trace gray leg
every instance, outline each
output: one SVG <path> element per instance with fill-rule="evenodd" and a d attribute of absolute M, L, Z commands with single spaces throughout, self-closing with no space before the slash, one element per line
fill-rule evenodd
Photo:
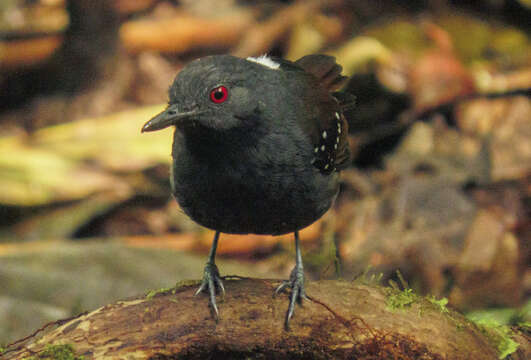
<path fill-rule="evenodd" d="M 296 263 L 290 275 L 290 279 L 285 281 L 276 289 L 276 293 L 281 292 L 285 287 L 290 287 L 291 289 L 290 301 L 287 313 L 285 319 L 285 326 L 286 330 L 289 330 L 289 321 L 293 315 L 295 306 L 295 301 L 301 304 L 303 299 L 308 299 L 305 293 L 304 284 L 304 274 L 302 258 L 300 248 L 299 239 L 299 235 L 298 231 L 294 232 L 295 238 Z"/>
<path fill-rule="evenodd" d="M 210 299 L 210 304 L 214 312 L 215 318 L 218 318 L 219 314 L 216 302 L 216 295 L 218 288 L 224 295 L 225 290 L 219 274 L 219 270 L 215 264 L 215 258 L 218 240 L 219 238 L 220 232 L 216 232 L 214 238 L 210 251 L 207 262 L 204 269 L 204 273 L 201 285 L 195 294 L 196 295 L 204 291 L 208 291 Z"/>

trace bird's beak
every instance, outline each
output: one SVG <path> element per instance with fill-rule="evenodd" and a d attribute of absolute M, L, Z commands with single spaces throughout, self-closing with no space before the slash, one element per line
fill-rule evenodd
<path fill-rule="evenodd" d="M 179 112 L 176 105 L 170 105 L 163 111 L 155 116 L 143 125 L 141 132 L 148 132 L 153 131 L 160 130 L 172 125 L 176 125 L 178 122 L 194 117 L 199 113 L 195 110 L 187 111 L 183 112 Z"/>

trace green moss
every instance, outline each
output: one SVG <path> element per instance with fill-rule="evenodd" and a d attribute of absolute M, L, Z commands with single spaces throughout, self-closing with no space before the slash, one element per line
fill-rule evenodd
<path fill-rule="evenodd" d="M 167 288 L 162 288 L 149 291 L 146 295 L 146 299 L 151 299 L 157 295 L 159 294 L 163 294 L 167 293 L 171 291 L 173 295 L 174 293 L 175 295 L 175 287 L 169 287 Z"/>
<path fill-rule="evenodd" d="M 448 299 L 444 297 L 438 300 L 433 296 L 431 295 L 427 297 L 427 300 L 438 308 L 441 313 L 448 313 L 448 310 L 446 306 L 448 303 Z"/>
<path fill-rule="evenodd" d="M 197 285 L 197 284 L 201 282 L 197 280 L 181 280 L 183 281 L 178 281 L 175 286 L 171 287 L 157 289 L 149 291 L 146 295 L 146 299 L 151 299 L 157 295 L 160 294 L 165 294 L 171 292 L 171 294 L 175 294 L 177 290 L 181 288 L 181 287 Z"/>
<path fill-rule="evenodd" d="M 409 306 L 417 300 L 417 295 L 413 293 L 413 290 L 409 288 L 403 290 L 391 289 L 387 288 L 390 290 L 387 295 L 386 304 L 388 308 L 394 310 L 398 309 L 402 309 Z"/>
<path fill-rule="evenodd" d="M 76 356 L 74 352 L 73 346 L 69 344 L 62 345 L 47 345 L 43 351 L 37 355 L 35 355 L 25 359 L 26 360 L 82 360 L 85 358 L 82 356 Z"/>
<path fill-rule="evenodd" d="M 195 286 L 200 284 L 201 282 L 201 280 L 182 280 L 177 282 L 174 288 L 177 290 L 181 288 L 182 287 L 191 286 Z"/>
<path fill-rule="evenodd" d="M 528 300 L 522 307 L 518 308 L 491 308 L 473 311 L 467 313 L 466 316 L 473 321 L 477 322 L 485 319 L 494 321 L 502 325 L 519 325 L 523 323 L 531 323 L 531 300 Z"/>
<path fill-rule="evenodd" d="M 389 280 L 390 287 L 385 289 L 387 297 L 386 298 L 386 305 L 388 309 L 395 310 L 400 310 L 410 306 L 417 301 L 419 304 L 419 316 L 422 316 L 424 310 L 430 307 L 429 302 L 441 313 L 448 314 L 449 312 L 447 307 L 448 299 L 446 298 L 437 299 L 432 295 L 425 297 L 427 301 L 423 301 L 423 297 L 416 294 L 413 291 L 409 286 L 407 282 L 399 271 L 396 273 L 401 285 L 398 285 L 394 280 Z"/>
<path fill-rule="evenodd" d="M 390 309 L 394 310 L 397 309 L 402 309 L 409 306 L 420 298 L 415 294 L 401 274 L 399 270 L 396 273 L 399 280 L 401 284 L 403 290 L 401 290 L 398 284 L 394 280 L 389 280 L 390 287 L 386 289 L 387 295 L 386 302 L 386 306 Z"/>
<path fill-rule="evenodd" d="M 501 325 L 497 322 L 493 320 L 489 319 L 483 319 L 476 322 L 481 332 L 485 334 L 490 341 L 495 344 L 498 352 L 499 359 L 504 359 L 511 354 L 515 352 L 518 348 L 519 344 L 511 338 L 512 332 L 510 328 L 505 325 Z"/>

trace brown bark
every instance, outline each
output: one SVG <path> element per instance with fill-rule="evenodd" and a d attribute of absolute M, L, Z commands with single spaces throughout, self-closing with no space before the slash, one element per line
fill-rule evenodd
<path fill-rule="evenodd" d="M 419 298 L 403 309 L 389 309 L 386 302 L 389 290 L 378 286 L 342 281 L 320 281 L 307 283 L 307 292 L 312 298 L 296 308 L 290 331 L 283 330 L 283 320 L 288 303 L 287 294 L 271 296 L 279 281 L 251 279 L 225 280 L 226 290 L 225 299 L 219 298 L 220 319 L 217 323 L 212 319 L 205 296 L 193 297 L 197 283 L 177 286 L 174 290 L 148 297 L 144 296 L 111 304 L 56 325 L 21 342 L 12 344 L 4 354 L 4 359 L 21 359 L 36 354 L 49 344 L 71 344 L 76 354 L 95 359 L 233 359 L 248 358 L 271 359 L 332 359 L 478 359 L 485 360 L 498 358 L 495 348 L 476 326 L 454 311 L 445 312 L 425 299 Z M 522 358 L 517 354 L 513 354 L 513 359 Z"/>

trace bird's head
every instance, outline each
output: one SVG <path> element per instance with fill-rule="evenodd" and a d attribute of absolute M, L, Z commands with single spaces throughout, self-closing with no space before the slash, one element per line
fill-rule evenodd
<path fill-rule="evenodd" d="M 227 55 L 221 55 L 202 58 L 192 62 L 182 69 L 175 79 L 169 90 L 169 103 L 166 109 L 147 122 L 142 128 L 142 132 L 159 130 L 173 125 L 184 131 L 197 128 L 222 132 L 234 129 L 254 126 L 260 110 L 264 105 L 262 93 L 264 80 L 268 73 L 275 70 L 274 65 L 269 68 L 255 61 Z"/>

